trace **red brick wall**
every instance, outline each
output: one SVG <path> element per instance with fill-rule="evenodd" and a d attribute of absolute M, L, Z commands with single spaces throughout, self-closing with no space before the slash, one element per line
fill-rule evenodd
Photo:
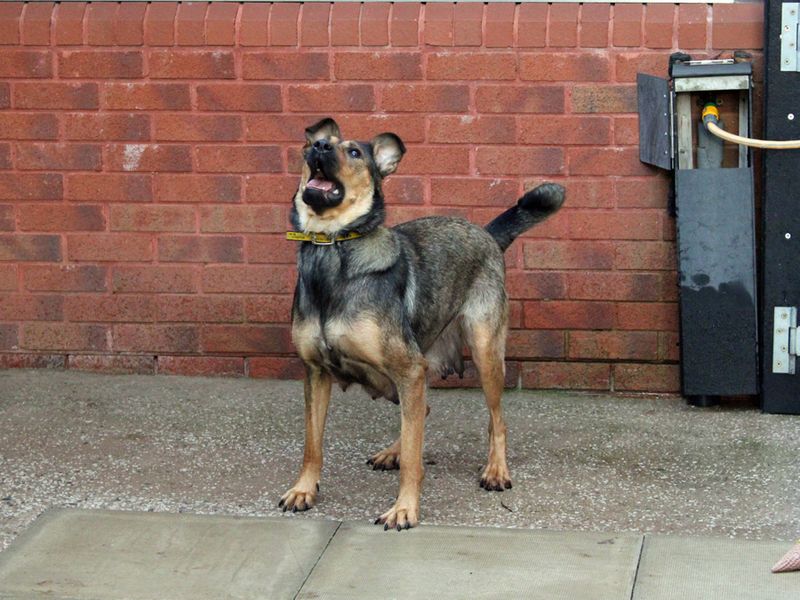
<path fill-rule="evenodd" d="M 762 5 L 455 4 L 205 4 L 89 3 L 0 3 L 0 365 L 178 373 L 219 373 L 274 377 L 297 375 L 288 328 L 295 247 L 283 239 L 304 127 L 322 115 L 336 116 L 350 138 L 392 129 L 406 141 L 409 152 L 387 189 L 392 222 L 432 213 L 459 214 L 484 224 L 527 187 L 548 178 L 564 183 L 569 195 L 564 211 L 517 242 L 508 253 L 508 285 L 512 301 L 512 330 L 508 346 L 509 382 L 527 387 L 675 392 L 678 388 L 674 224 L 666 212 L 667 178 L 638 162 L 635 75 L 640 70 L 665 75 L 668 54 L 678 47 L 703 58 L 731 48 L 762 48 Z"/>

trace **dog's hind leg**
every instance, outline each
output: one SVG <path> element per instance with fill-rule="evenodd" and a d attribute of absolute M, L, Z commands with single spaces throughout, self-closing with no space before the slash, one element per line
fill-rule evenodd
<path fill-rule="evenodd" d="M 326 371 L 315 365 L 307 365 L 304 387 L 305 405 L 305 441 L 303 462 L 300 475 L 295 485 L 282 496 L 279 505 L 285 511 L 301 511 L 311 509 L 316 503 L 322 464 L 322 442 L 328 406 L 331 394 L 332 376 Z"/>
<path fill-rule="evenodd" d="M 488 319 L 484 321 L 472 321 L 467 329 L 467 342 L 471 349 L 473 360 L 478 371 L 490 415 L 488 431 L 489 435 L 489 444 L 488 463 L 481 476 L 480 487 L 488 490 L 501 491 L 512 487 L 509 471 L 506 460 L 506 426 L 502 415 L 501 400 L 504 385 L 505 367 L 504 362 L 505 340 L 507 326 L 505 317 L 499 324 L 496 319 Z"/>
<path fill-rule="evenodd" d="M 399 437 L 390 446 L 375 454 L 367 460 L 367 464 L 372 466 L 373 470 L 394 470 L 400 468 L 400 460 L 401 442 Z M 429 404 L 426 408 L 426 418 L 430 411 Z"/>

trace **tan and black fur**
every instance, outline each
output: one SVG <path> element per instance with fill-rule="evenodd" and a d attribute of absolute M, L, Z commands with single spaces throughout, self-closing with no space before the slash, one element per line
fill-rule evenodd
<path fill-rule="evenodd" d="M 394 133 L 378 134 L 370 143 L 344 140 L 335 121 L 326 118 L 306 130 L 305 163 L 292 209 L 292 225 L 299 231 L 335 236 L 356 231 L 361 237 L 324 246 L 304 241 L 298 250 L 298 277 L 293 306 L 292 338 L 305 367 L 305 449 L 301 473 L 295 485 L 283 495 L 279 505 L 285 510 L 307 510 L 316 504 L 322 461 L 322 440 L 332 383 L 358 383 L 374 397 L 382 396 L 400 405 L 401 431 L 399 439 L 367 461 L 376 469 L 400 468 L 400 488 L 395 504 L 375 521 L 389 528 L 405 529 L 418 524 L 420 490 L 423 477 L 422 450 L 426 403 L 426 375 L 430 370 L 442 374 L 463 373 L 462 348 L 467 344 L 480 377 L 490 415 L 488 463 L 479 482 L 483 489 L 501 491 L 512 486 L 506 459 L 506 429 L 501 410 L 501 395 L 504 384 L 504 353 L 508 322 L 508 304 L 504 284 L 503 253 L 515 237 L 561 208 L 565 190 L 556 184 L 543 184 L 523 196 L 519 201 L 484 228 L 457 218 L 428 217 L 385 228 L 381 181 L 395 170 L 406 149 Z"/>

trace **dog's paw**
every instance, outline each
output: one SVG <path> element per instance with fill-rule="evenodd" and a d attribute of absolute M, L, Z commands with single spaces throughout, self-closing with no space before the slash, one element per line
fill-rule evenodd
<path fill-rule="evenodd" d="M 282 508 L 283 512 L 290 511 L 295 512 L 308 510 L 315 506 L 317 499 L 317 494 L 319 489 L 318 484 L 315 490 L 311 490 L 303 489 L 295 487 L 286 492 L 278 503 L 278 507 Z"/>
<path fill-rule="evenodd" d="M 399 469 L 400 459 L 400 455 L 399 444 L 396 442 L 384 450 L 377 453 L 367 460 L 367 464 L 371 466 L 373 470 L 380 470 L 382 471 Z"/>
<path fill-rule="evenodd" d="M 399 531 L 413 527 L 419 524 L 418 511 L 418 505 L 412 505 L 408 503 L 401 503 L 399 500 L 390 510 L 383 514 L 375 520 L 375 524 L 384 524 L 384 530 L 395 529 Z"/>
<path fill-rule="evenodd" d="M 479 483 L 480 487 L 488 491 L 502 491 L 513 488 L 508 469 L 504 464 L 503 466 L 490 464 L 485 469 Z"/>

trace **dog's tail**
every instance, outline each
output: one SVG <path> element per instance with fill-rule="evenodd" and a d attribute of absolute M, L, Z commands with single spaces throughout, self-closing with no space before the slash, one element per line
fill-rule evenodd
<path fill-rule="evenodd" d="M 544 183 L 529 191 L 522 196 L 515 205 L 504 212 L 489 223 L 485 228 L 492 236 L 504 252 L 509 247 L 515 238 L 536 224 L 544 220 L 559 210 L 564 201 L 565 191 L 562 186 L 554 183 Z"/>

